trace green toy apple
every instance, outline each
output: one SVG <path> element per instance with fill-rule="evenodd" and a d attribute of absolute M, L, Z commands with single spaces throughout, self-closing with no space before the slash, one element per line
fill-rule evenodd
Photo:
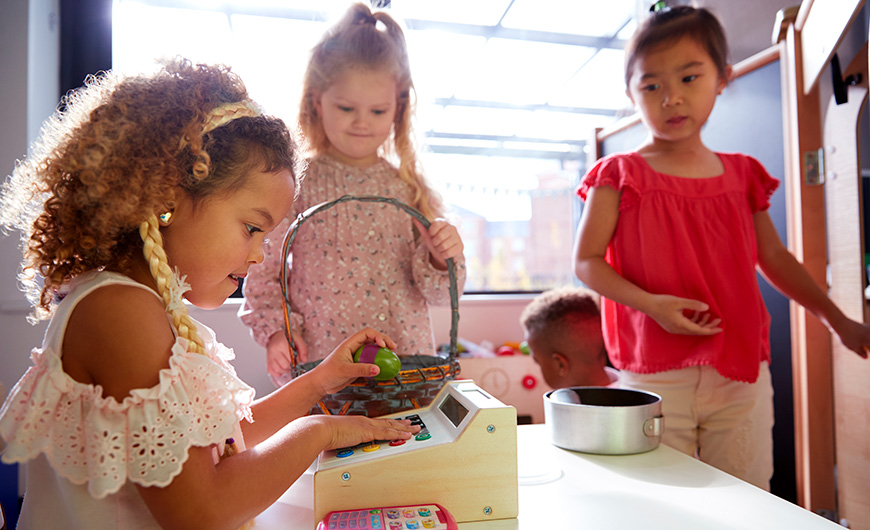
<path fill-rule="evenodd" d="M 379 374 L 373 377 L 377 381 L 385 381 L 393 378 L 397 375 L 401 368 L 401 362 L 398 356 L 389 349 L 380 347 L 377 343 L 369 343 L 360 347 L 354 354 L 354 361 L 366 363 L 375 364 L 380 368 Z"/>

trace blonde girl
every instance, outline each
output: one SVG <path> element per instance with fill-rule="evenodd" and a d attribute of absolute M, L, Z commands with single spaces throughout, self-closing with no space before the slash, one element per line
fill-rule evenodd
<path fill-rule="evenodd" d="M 701 130 L 731 74 L 724 31 L 716 18 L 708 10 L 683 6 L 659 10 L 644 21 L 625 49 L 627 93 L 638 109 L 650 136 L 633 152 L 611 155 L 599 161 L 585 176 L 577 192 L 586 201 L 575 246 L 576 272 L 580 279 L 602 295 L 603 326 L 607 350 L 614 365 L 621 370 L 620 386 L 652 391 L 662 395 L 666 425 L 663 442 L 767 490 L 772 472 L 772 387 L 770 377 L 769 317 L 756 280 L 757 269 L 778 289 L 820 318 L 850 348 L 865 358 L 870 341 L 869 326 L 850 320 L 838 309 L 782 244 L 767 212 L 770 196 L 779 184 L 755 159 L 745 155 L 713 152 L 702 143 Z"/>
<path fill-rule="evenodd" d="M 305 75 L 299 118 L 308 157 L 301 193 L 289 216 L 268 239 L 264 264 L 253 268 L 245 284 L 245 305 L 240 312 L 240 319 L 251 328 L 254 339 L 267 349 L 267 371 L 278 384 L 290 379 L 290 350 L 284 330 L 282 298 L 278 280 L 284 232 L 296 215 L 311 206 L 346 195 L 374 195 L 398 198 L 435 220 L 427 231 L 405 213 L 389 205 L 340 204 L 302 227 L 293 245 L 294 258 L 290 284 L 293 334 L 301 362 L 319 359 L 325 348 L 332 350 L 347 330 L 370 325 L 395 338 L 399 355 L 431 355 L 436 351 L 427 305 L 450 303 L 446 259 L 455 259 L 460 291 L 465 279 L 463 244 L 455 227 L 444 220 L 441 201 L 422 176 L 412 141 L 413 87 L 404 36 L 400 27 L 387 13 L 370 11 L 364 4 L 355 4 L 313 49 Z"/>
<path fill-rule="evenodd" d="M 300 417 L 324 394 L 338 390 L 356 377 L 378 372 L 377 366 L 352 363 L 352 351 L 366 342 L 393 345 L 389 337 L 367 328 L 342 342 L 320 368 L 271 395 L 255 402 L 253 389 L 237 378 L 230 363 L 234 353 L 216 340 L 212 331 L 189 317 L 183 299 L 204 309 L 219 306 L 236 288 L 250 266 L 263 260 L 262 239 L 289 210 L 295 191 L 295 152 L 289 133 L 281 120 L 261 115 L 239 78 L 223 67 L 196 65 L 178 59 L 152 76 L 125 77 L 110 73 L 89 80 L 45 126 L 31 157 L 18 164 L 2 191 L 3 226 L 22 229 L 24 257 L 21 281 L 34 305 L 33 319 L 51 318 L 42 347 L 32 352 L 33 365 L 17 383 L 0 410 L 0 434 L 7 445 L 3 462 L 26 463 L 27 487 L 18 528 L 211 528 L 237 528 L 274 502 L 324 449 L 352 445 L 367 440 L 409 437 L 409 424 L 364 418 Z"/>

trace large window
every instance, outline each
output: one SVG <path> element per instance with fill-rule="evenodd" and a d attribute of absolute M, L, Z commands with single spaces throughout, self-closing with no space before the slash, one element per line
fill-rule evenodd
<path fill-rule="evenodd" d="M 467 292 L 533 291 L 573 283 L 571 248 L 580 205 L 573 192 L 586 167 L 586 143 L 595 128 L 610 124 L 629 107 L 622 81 L 624 39 L 634 28 L 636 0 L 438 0 L 379 0 L 405 27 L 418 99 L 416 129 L 424 172 L 446 201 L 465 241 L 468 264 Z M 348 7 L 347 0 L 272 0 L 224 2 L 153 0 L 113 0 L 113 67 L 127 72 L 153 69 L 157 58 L 181 55 L 198 62 L 221 62 L 232 66 L 244 79 L 253 97 L 270 112 L 294 124 L 302 76 L 310 49 L 330 23 Z"/>

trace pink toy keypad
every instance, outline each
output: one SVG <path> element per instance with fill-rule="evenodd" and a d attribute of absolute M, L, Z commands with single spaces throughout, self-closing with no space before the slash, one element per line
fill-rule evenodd
<path fill-rule="evenodd" d="M 329 530 L 448 530 L 452 527 L 448 525 L 441 511 L 435 505 L 415 505 L 408 506 L 362 510 L 349 510 L 329 513 L 320 527 Z"/>

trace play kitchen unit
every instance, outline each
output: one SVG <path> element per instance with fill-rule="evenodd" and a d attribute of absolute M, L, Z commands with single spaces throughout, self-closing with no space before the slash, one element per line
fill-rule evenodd
<path fill-rule="evenodd" d="M 397 418 L 408 418 L 422 429 L 417 435 L 406 441 L 376 441 L 349 448 L 322 452 L 314 467 L 313 480 L 314 519 L 319 522 L 331 511 L 372 508 L 387 506 L 437 504 L 446 508 L 458 523 L 464 522 L 516 518 L 518 510 L 516 409 L 502 403 L 481 389 L 472 381 L 461 380 L 447 383 L 429 406 L 391 415 Z"/>
<path fill-rule="evenodd" d="M 377 442 L 325 453 L 278 501 L 255 519 L 255 530 L 312 529 L 324 521 L 323 528 L 388 530 L 420 528 L 472 530 L 539 530 L 543 528 L 569 528 L 669 530 L 691 528 L 710 530 L 800 529 L 805 530 L 843 528 L 830 521 L 659 443 L 663 421 L 654 395 L 636 395 L 629 391 L 613 393 L 578 387 L 561 394 L 547 393 L 547 424 L 515 426 L 516 413 L 469 380 L 448 382 L 430 406 L 393 415 L 408 418 L 424 427 L 419 435 L 402 443 Z M 576 434 L 597 429 L 592 423 L 602 414 L 612 430 L 622 430 L 622 439 Z"/>

